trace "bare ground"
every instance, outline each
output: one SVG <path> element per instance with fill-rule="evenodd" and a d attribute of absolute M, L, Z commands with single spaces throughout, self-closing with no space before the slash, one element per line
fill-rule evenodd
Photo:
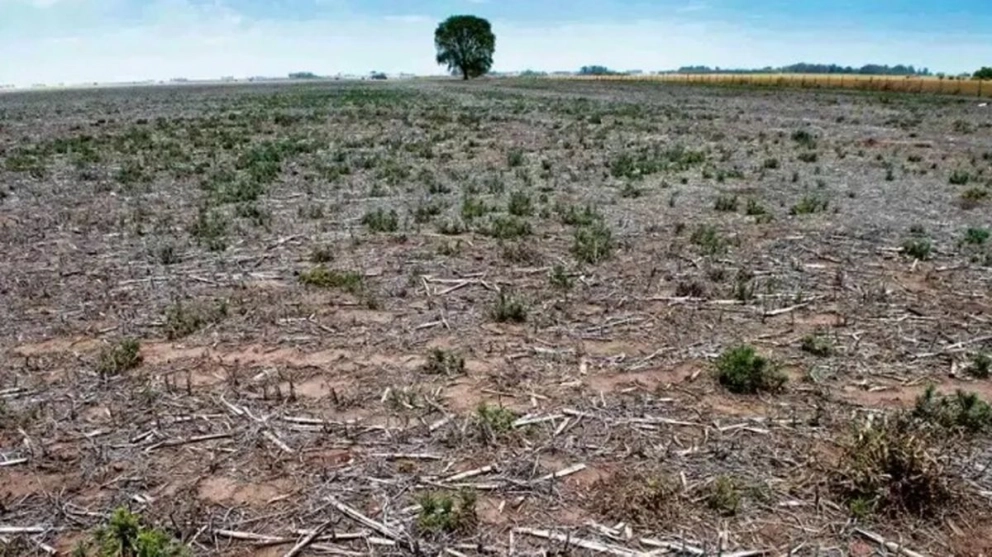
<path fill-rule="evenodd" d="M 12 94 L 0 97 L 0 243 L 0 546 L 15 554 L 73 550 L 123 505 L 202 555 L 284 555 L 314 527 L 326 527 L 305 551 L 330 554 L 461 554 L 886 555 L 990 555 L 988 435 L 982 431 L 933 448 L 955 501 L 923 517 L 897 512 L 855 513 L 829 481 L 860 426 L 912 407 L 928 385 L 992 397 L 992 384 L 969 374 L 975 358 L 992 348 L 992 256 L 979 231 L 989 228 L 992 112 L 960 99 L 687 87 L 638 83 L 493 81 L 474 83 L 341 84 L 116 90 Z M 784 391 L 733 395 L 714 378 L 714 358 L 738 343 L 752 345 L 789 375 Z M 476 521 L 451 531 L 425 532 L 423 495 L 474 492 Z M 640 477 L 670 486 L 656 509 L 623 494 Z M 502 323 L 492 315 L 501 291 L 520 299 L 526 319 Z M 599 223 L 611 250 L 589 259 L 576 238 Z M 117 366 L 109 355 L 125 338 L 138 340 L 140 360 Z M 315 268 L 356 274 L 347 284 L 307 284 Z M 713 504 L 715 485 L 733 485 L 734 508 Z M 465 360 L 443 373 L 427 364 L 436 353 Z"/>

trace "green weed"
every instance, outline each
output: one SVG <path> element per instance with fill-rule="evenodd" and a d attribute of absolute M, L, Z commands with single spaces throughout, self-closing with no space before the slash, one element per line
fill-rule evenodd
<path fill-rule="evenodd" d="M 724 386 L 730 391 L 737 394 L 755 394 L 761 392 L 775 392 L 781 390 L 786 381 L 786 377 L 768 360 L 757 354 L 752 346 L 742 345 L 727 350 L 719 357 L 716 363 L 717 377 L 720 384 Z"/>

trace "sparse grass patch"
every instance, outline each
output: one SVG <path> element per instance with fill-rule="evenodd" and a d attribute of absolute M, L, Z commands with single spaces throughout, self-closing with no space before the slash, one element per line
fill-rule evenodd
<path fill-rule="evenodd" d="M 228 307 L 226 302 L 220 301 L 213 304 L 202 302 L 190 304 L 178 302 L 168 307 L 165 312 L 165 323 L 164 327 L 167 338 L 173 340 L 188 336 L 208 325 L 218 323 L 228 315 Z"/>
<path fill-rule="evenodd" d="M 718 359 L 716 363 L 717 376 L 719 383 L 735 394 L 755 394 L 761 392 L 776 392 L 782 389 L 786 381 L 785 375 L 781 373 L 773 363 L 756 353 L 752 346 L 742 345 L 726 350 Z"/>
<path fill-rule="evenodd" d="M 827 357 L 831 355 L 833 351 L 833 347 L 828 338 L 818 334 L 811 334 L 803 337 L 800 347 L 802 351 L 817 357 Z"/>
<path fill-rule="evenodd" d="M 711 486 L 707 495 L 706 502 L 708 507 L 713 510 L 724 516 L 733 516 L 737 514 L 740 508 L 742 497 L 741 491 L 736 482 L 731 478 L 727 476 L 719 476 Z"/>
<path fill-rule="evenodd" d="M 474 417 L 474 423 L 481 433 L 488 439 L 493 440 L 498 437 L 513 430 L 513 424 L 517 418 L 517 414 L 511 410 L 501 405 L 490 405 L 484 402 L 478 405 Z"/>
<path fill-rule="evenodd" d="M 974 356 L 972 361 L 967 370 L 968 374 L 977 379 L 988 379 L 992 374 L 992 356 L 984 353 L 979 353 Z"/>
<path fill-rule="evenodd" d="M 463 375 L 465 372 L 465 360 L 455 352 L 439 348 L 434 348 L 428 354 L 427 361 L 424 367 L 425 372 L 431 374 L 452 376 L 453 375 Z"/>
<path fill-rule="evenodd" d="M 524 323 L 527 318 L 527 307 L 524 301 L 509 293 L 505 289 L 500 291 L 498 296 L 490 312 L 491 317 L 497 322 L 502 323 Z"/>
<path fill-rule="evenodd" d="M 594 265 L 611 258 L 615 247 L 611 229 L 599 220 L 593 224 L 577 228 L 574 233 L 573 238 L 572 252 L 578 261 Z"/>
<path fill-rule="evenodd" d="M 502 246 L 501 257 L 507 262 L 519 265 L 538 265 L 542 260 L 541 253 L 534 247 L 530 243 L 519 241 L 506 244 Z"/>
<path fill-rule="evenodd" d="M 394 210 L 387 211 L 381 208 L 377 208 L 376 210 L 365 213 L 361 220 L 362 224 L 366 226 L 370 232 L 390 233 L 395 232 L 399 229 L 399 220 L 397 212 Z"/>
<path fill-rule="evenodd" d="M 205 247 L 210 251 L 224 251 L 227 247 L 227 231 L 230 221 L 218 210 L 203 206 L 198 209 L 197 218 L 189 228 L 190 235 L 194 237 L 197 244 Z"/>
<path fill-rule="evenodd" d="M 714 209 L 717 211 L 724 212 L 735 212 L 738 208 L 738 197 L 735 195 L 721 195 L 716 198 Z"/>
<path fill-rule="evenodd" d="M 300 272 L 299 277 L 300 284 L 321 288 L 331 288 L 340 289 L 354 295 L 359 295 L 365 293 L 365 284 L 364 277 L 361 273 L 354 271 L 341 271 L 328 268 L 322 265 L 317 265 L 316 267 Z"/>
<path fill-rule="evenodd" d="M 690 238 L 691 242 L 701 247 L 704 253 L 710 255 L 714 255 L 725 252 L 727 248 L 727 242 L 719 232 L 715 226 L 709 225 L 699 225 L 693 232 Z"/>
<path fill-rule="evenodd" d="M 562 223 L 569 226 L 589 226 L 602 221 L 604 217 L 599 213 L 590 205 L 586 205 L 581 208 L 573 205 L 569 206 L 564 206 L 560 205 L 555 208 L 560 217 Z"/>
<path fill-rule="evenodd" d="M 324 264 L 332 262 L 334 259 L 334 250 L 328 245 L 319 245 L 312 248 L 309 259 L 312 263 L 319 264 Z"/>
<path fill-rule="evenodd" d="M 990 233 L 989 229 L 971 227 L 966 230 L 962 242 L 963 244 L 973 246 L 982 246 L 986 244 L 990 237 Z"/>
<path fill-rule="evenodd" d="M 574 281 L 563 265 L 557 264 L 552 267 L 552 268 L 549 274 L 549 283 L 554 288 L 566 292 L 572 289 L 574 285 Z"/>
<path fill-rule="evenodd" d="M 992 190 L 986 187 L 974 186 L 964 190 L 960 195 L 961 203 L 962 207 L 966 209 L 972 209 L 978 206 L 986 200 L 992 195 Z"/>
<path fill-rule="evenodd" d="M 827 200 L 814 195 L 805 195 L 801 200 L 790 209 L 790 214 L 794 216 L 814 214 L 820 212 L 825 212 L 828 208 L 829 203 Z"/>
<path fill-rule="evenodd" d="M 945 472 L 945 467 L 930 436 L 912 427 L 906 419 L 896 419 L 890 422 L 862 427 L 845 449 L 834 469 L 829 474 L 831 488 L 848 506 L 852 513 L 864 519 L 876 513 L 899 514 L 906 513 L 920 517 L 935 517 L 952 499 Z"/>
<path fill-rule="evenodd" d="M 949 176 L 949 183 L 952 185 L 967 185 L 971 180 L 971 175 L 967 171 L 961 170 L 956 170 Z"/>
<path fill-rule="evenodd" d="M 139 515 L 132 513 L 125 508 L 121 507 L 115 510 L 107 523 L 96 531 L 94 537 L 99 553 L 99 557 L 184 557 L 191 554 L 184 546 L 162 530 L 145 526 Z"/>
<path fill-rule="evenodd" d="M 932 244 L 928 238 L 918 237 L 913 237 L 905 240 L 900 251 L 908 257 L 919 260 L 925 260 L 929 258 L 932 250 Z"/>
<path fill-rule="evenodd" d="M 932 384 L 917 399 L 912 415 L 913 417 L 941 428 L 973 434 L 988 431 L 992 428 L 992 407 L 975 393 L 968 393 L 958 390 L 954 395 L 946 396 L 938 392 Z"/>
<path fill-rule="evenodd" d="M 419 496 L 417 500 L 420 507 L 417 519 L 417 529 L 421 532 L 433 534 L 469 534 L 476 528 L 478 521 L 475 507 L 477 499 L 475 492 L 470 490 L 461 490 L 452 495 L 445 493 L 427 493 Z"/>
<path fill-rule="evenodd" d="M 772 170 L 780 168 L 780 161 L 776 158 L 769 158 L 765 159 L 762 165 L 762 168 Z"/>
<path fill-rule="evenodd" d="M 793 141 L 797 143 L 798 146 L 808 149 L 815 149 L 817 145 L 815 136 L 807 130 L 797 130 L 791 136 Z"/>
<path fill-rule="evenodd" d="M 115 376 L 135 368 L 141 364 L 142 360 L 140 353 L 140 345 L 138 341 L 134 339 L 125 339 L 115 344 L 104 348 L 100 354 L 97 366 L 97 372 L 103 377 Z"/>
<path fill-rule="evenodd" d="M 641 527 L 652 528 L 665 523 L 678 515 L 680 504 L 680 486 L 676 480 L 665 475 L 632 470 L 625 467 L 609 478 L 597 481 L 591 488 L 594 510 L 608 520 L 624 520 Z"/>
<path fill-rule="evenodd" d="M 493 210 L 490 207 L 486 205 L 484 201 L 474 196 L 469 195 L 465 195 L 462 200 L 461 213 L 462 218 L 467 222 L 469 222 L 477 218 L 484 216 Z"/>
<path fill-rule="evenodd" d="M 508 166 L 512 168 L 519 167 L 523 165 L 525 161 L 524 152 L 518 149 L 514 149 L 509 152 L 507 156 L 507 160 Z"/>
<path fill-rule="evenodd" d="M 533 212 L 533 205 L 531 197 L 527 192 L 521 191 L 517 191 L 511 192 L 507 208 L 507 212 L 511 215 L 521 217 L 530 216 Z"/>
<path fill-rule="evenodd" d="M 485 235 L 502 240 L 506 240 L 529 236 L 534 232 L 529 222 L 518 217 L 507 215 L 496 215 L 491 218 L 486 226 L 482 227 L 479 232 Z"/>

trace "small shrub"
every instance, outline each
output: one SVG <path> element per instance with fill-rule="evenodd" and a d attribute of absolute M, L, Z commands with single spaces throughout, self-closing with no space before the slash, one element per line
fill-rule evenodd
<path fill-rule="evenodd" d="M 960 170 L 956 170 L 950 175 L 949 180 L 950 185 L 966 185 L 970 182 L 971 178 L 970 174 L 966 171 Z"/>
<path fill-rule="evenodd" d="M 765 391 L 770 392 L 780 391 L 786 381 L 786 377 L 769 361 L 763 357 L 756 354 L 754 348 L 750 346 L 742 345 L 728 350 L 719 357 L 716 363 L 718 381 L 730 391 L 737 394 L 754 394 Z"/>
<path fill-rule="evenodd" d="M 989 198 L 992 194 L 988 188 L 976 186 L 965 189 L 960 196 L 962 206 L 966 209 L 970 209 L 976 207 Z"/>
<path fill-rule="evenodd" d="M 893 514 L 907 513 L 921 517 L 934 516 L 951 501 L 951 493 L 945 477 L 944 466 L 933 449 L 933 442 L 926 434 L 914 429 L 906 420 L 898 419 L 891 422 L 862 428 L 851 443 L 846 447 L 835 468 L 829 474 L 830 485 L 855 515 L 866 517 L 878 512 Z"/>
<path fill-rule="evenodd" d="M 610 520 L 624 520 L 643 528 L 654 528 L 671 520 L 679 515 L 680 487 L 676 480 L 663 475 L 630 470 L 622 467 L 617 473 L 606 479 L 597 481 L 591 489 L 595 512 Z"/>
<path fill-rule="evenodd" d="M 929 257 L 932 250 L 932 246 L 930 240 L 926 238 L 910 238 L 903 242 L 901 250 L 903 254 L 914 259 L 921 260 L 925 260 Z"/>
<path fill-rule="evenodd" d="M 173 340 L 188 336 L 208 325 L 220 322 L 227 316 L 228 310 L 227 303 L 222 301 L 212 305 L 197 303 L 189 305 L 178 302 L 166 309 L 164 327 L 167 338 Z"/>
<path fill-rule="evenodd" d="M 596 211 L 591 205 L 587 205 L 582 208 L 574 206 L 563 207 L 559 206 L 557 210 L 563 224 L 570 226 L 589 226 L 602 221 L 604 217 Z"/>
<path fill-rule="evenodd" d="M 501 254 L 502 258 L 508 262 L 520 265 L 537 265 L 542 261 L 542 257 L 539 251 L 529 243 L 521 242 L 515 242 L 503 246 Z"/>
<path fill-rule="evenodd" d="M 189 555 L 188 550 L 166 533 L 160 530 L 143 526 L 140 517 L 124 508 L 118 508 L 114 512 L 107 524 L 96 531 L 95 536 L 101 557 L 183 557 Z"/>
<path fill-rule="evenodd" d="M 720 195 L 715 202 L 715 210 L 722 212 L 735 212 L 738 208 L 738 196 Z"/>
<path fill-rule="evenodd" d="M 470 195 L 463 196 L 461 211 L 461 215 L 464 220 L 468 222 L 480 217 L 484 216 L 492 210 L 482 200 Z"/>
<path fill-rule="evenodd" d="M 966 393 L 960 390 L 951 396 L 945 396 L 936 391 L 935 387 L 931 385 L 917 399 L 912 416 L 927 423 L 949 430 L 953 430 L 969 433 L 977 433 L 988 431 L 992 426 L 992 407 L 975 393 Z"/>
<path fill-rule="evenodd" d="M 104 377 L 113 376 L 135 368 L 140 365 L 142 361 L 142 357 L 139 352 L 140 348 L 139 341 L 132 339 L 125 339 L 120 342 L 112 346 L 104 348 L 99 357 L 97 368 L 97 372 Z"/>
<path fill-rule="evenodd" d="M 763 216 L 768 214 L 768 210 L 755 199 L 748 199 L 746 205 L 745 210 L 745 214 L 749 216 Z"/>
<path fill-rule="evenodd" d="M 468 230 L 462 221 L 455 219 L 446 219 L 439 222 L 436 227 L 439 234 L 454 236 L 463 234 Z"/>
<path fill-rule="evenodd" d="M 321 288 L 333 288 L 340 289 L 354 295 L 358 295 L 365 292 L 365 286 L 363 274 L 353 271 L 341 271 L 329 269 L 322 264 L 299 273 L 299 280 L 301 284 Z"/>
<path fill-rule="evenodd" d="M 819 335 L 807 335 L 802 340 L 800 348 L 803 351 L 814 356 L 821 357 L 826 357 L 830 356 L 833 350 L 831 344 L 828 339 Z"/>
<path fill-rule="evenodd" d="M 815 152 L 809 151 L 811 152 L 806 152 L 800 153 L 797 157 L 799 161 L 807 163 L 813 163 L 817 162 L 818 158 L 818 154 Z"/>
<path fill-rule="evenodd" d="M 428 223 L 443 212 L 445 208 L 444 204 L 440 202 L 433 202 L 421 201 L 413 211 L 413 219 L 415 223 L 422 224 Z"/>
<path fill-rule="evenodd" d="M 507 160 L 508 164 L 511 168 L 515 167 L 519 167 L 523 165 L 525 161 L 524 155 L 523 151 L 516 149 L 509 151 L 507 156 Z"/>
<path fill-rule="evenodd" d="M 549 276 L 549 282 L 551 286 L 559 290 L 568 291 L 572 289 L 574 285 L 574 281 L 563 265 L 557 264 L 552 267 Z"/>
<path fill-rule="evenodd" d="M 727 242 L 713 225 L 699 225 L 693 232 L 690 238 L 691 242 L 701 247 L 704 253 L 711 255 L 715 255 L 726 251 Z"/>
<path fill-rule="evenodd" d="M 808 130 L 797 130 L 791 136 L 794 141 L 801 147 L 809 149 L 816 149 L 816 139 Z"/>
<path fill-rule="evenodd" d="M 640 198 L 644 193 L 642 189 L 638 187 L 632 182 L 626 182 L 623 186 L 620 191 L 620 197 L 627 199 L 633 199 Z"/>
<path fill-rule="evenodd" d="M 790 210 L 790 215 L 795 216 L 813 214 L 819 212 L 827 211 L 829 202 L 825 199 L 820 198 L 812 195 L 806 195 L 795 205 Z"/>
<path fill-rule="evenodd" d="M 485 235 L 502 240 L 508 240 L 531 235 L 533 230 L 529 222 L 520 218 L 513 216 L 504 216 L 500 215 L 492 218 L 486 227 L 482 228 L 480 232 Z"/>
<path fill-rule="evenodd" d="M 530 216 L 533 212 L 533 206 L 531 197 L 528 193 L 521 191 L 515 191 L 510 194 L 510 198 L 508 203 L 507 212 L 511 215 L 521 217 Z"/>
<path fill-rule="evenodd" d="M 334 259 L 334 251 L 329 245 L 322 245 L 320 246 L 315 246 L 311 251 L 309 259 L 312 263 L 319 264 L 324 264 L 332 262 Z"/>
<path fill-rule="evenodd" d="M 504 323 L 508 322 L 515 323 L 525 323 L 527 316 L 527 309 L 525 303 L 521 300 L 503 290 L 501 290 L 491 311 L 491 316 L 497 322 Z"/>
<path fill-rule="evenodd" d="M 615 246 L 611 230 L 603 222 L 596 222 L 593 224 L 577 228 L 574 233 L 572 251 L 577 260 L 584 263 L 595 265 L 612 257 Z"/>
<path fill-rule="evenodd" d="M 440 375 L 463 375 L 465 372 L 465 363 L 464 358 L 451 351 L 446 350 L 439 348 L 434 348 L 429 353 L 424 369 L 426 373 Z"/>
<path fill-rule="evenodd" d="M 418 499 L 420 509 L 417 519 L 417 529 L 422 532 L 433 534 L 449 533 L 466 534 L 474 530 L 478 522 L 475 506 L 477 498 L 475 492 L 468 490 L 463 490 L 452 496 L 447 494 L 429 493 L 421 495 Z"/>
<path fill-rule="evenodd" d="M 740 490 L 732 478 L 725 476 L 719 476 L 712 485 L 706 500 L 708 507 L 713 510 L 724 516 L 731 516 L 736 515 L 740 507 L 742 497 Z"/>
<path fill-rule="evenodd" d="M 190 226 L 189 233 L 195 238 L 198 245 L 204 246 L 210 251 L 224 251 L 227 246 L 226 234 L 229 223 L 226 217 L 220 212 L 201 206 L 199 209 L 196 221 Z"/>
<path fill-rule="evenodd" d="M 962 242 L 967 245 L 981 246 L 986 244 L 990 237 L 990 233 L 989 229 L 972 227 L 966 230 Z"/>
<path fill-rule="evenodd" d="M 974 356 L 972 363 L 968 369 L 968 373 L 973 377 L 979 379 L 988 379 L 992 374 L 992 357 L 987 354 L 981 353 Z"/>
<path fill-rule="evenodd" d="M 518 416 L 511 410 L 502 406 L 489 405 L 484 402 L 477 405 L 475 416 L 475 421 L 476 425 L 486 436 L 491 438 L 512 431 L 513 425 Z"/>
<path fill-rule="evenodd" d="M 763 168 L 772 170 L 780 168 L 780 161 L 776 158 L 767 158 L 763 163 Z"/>
<path fill-rule="evenodd" d="M 367 212 L 363 217 L 361 222 L 372 232 L 392 233 L 397 231 L 399 227 L 399 220 L 396 210 L 385 211 L 383 208 L 379 208 L 374 211 Z"/>

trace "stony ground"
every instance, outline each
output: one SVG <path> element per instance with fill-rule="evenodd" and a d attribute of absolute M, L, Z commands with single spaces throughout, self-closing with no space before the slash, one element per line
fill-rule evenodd
<path fill-rule="evenodd" d="M 696 88 L 671 84 L 503 80 L 493 81 L 140 88 L 0 94 L 0 556 L 79 551 L 81 555 L 129 555 L 120 523 L 128 517 L 159 538 L 156 555 L 428 554 L 471 555 L 990 555 L 989 506 L 992 493 L 988 359 L 992 344 L 992 212 L 992 111 L 962 99 L 853 93 Z"/>

